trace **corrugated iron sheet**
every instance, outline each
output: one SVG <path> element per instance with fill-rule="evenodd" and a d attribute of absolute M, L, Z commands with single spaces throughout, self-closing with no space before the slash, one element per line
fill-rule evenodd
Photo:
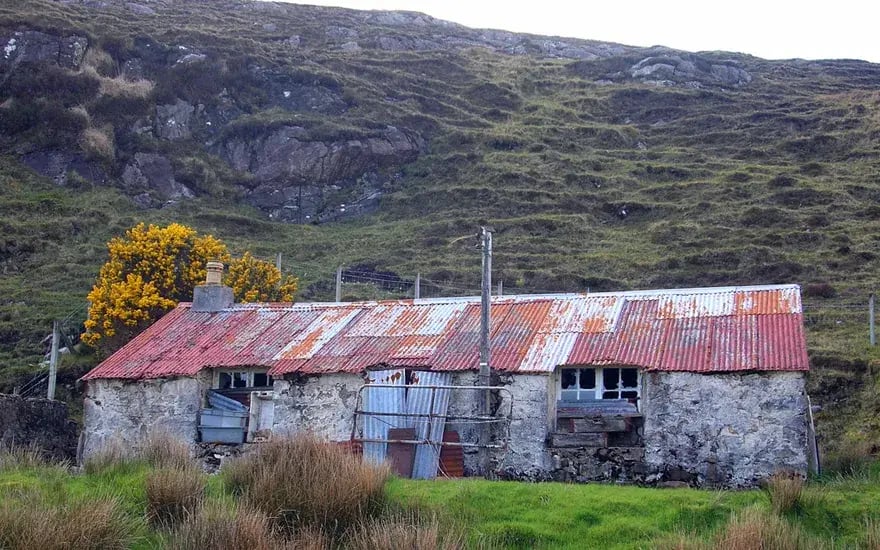
<path fill-rule="evenodd" d="M 411 414 L 435 414 L 437 418 L 432 418 L 413 416 L 408 418 L 412 426 L 416 431 L 417 439 L 430 441 L 426 444 L 419 444 L 416 449 L 412 478 L 417 479 L 432 479 L 436 477 L 438 469 L 442 441 L 450 395 L 450 389 L 439 389 L 421 388 L 417 386 L 450 386 L 453 380 L 450 372 L 429 372 L 421 371 L 413 373 L 411 384 L 407 389 L 406 402 L 406 411 Z"/>
<path fill-rule="evenodd" d="M 367 374 L 367 385 L 362 389 L 363 408 L 366 412 L 363 416 L 364 439 L 388 439 L 388 432 L 390 428 L 398 428 L 407 427 L 408 422 L 406 417 L 401 415 L 406 409 L 405 372 L 401 369 L 391 369 L 380 371 L 372 371 Z M 364 459 L 375 464 L 380 464 L 385 461 L 387 452 L 387 443 L 381 442 L 364 442 L 363 447 L 363 455 Z M 370 387 L 370 384 L 393 385 L 401 386 L 399 388 L 379 387 Z M 394 415 L 377 415 L 368 413 L 394 413 Z"/>
<path fill-rule="evenodd" d="M 642 291 L 580 295 L 509 296 L 492 299 L 492 367 L 500 371 L 546 373 L 561 365 L 591 365 L 626 364 L 650 370 L 713 372 L 808 369 L 799 287 L 795 285 Z M 217 313 L 196 313 L 183 303 L 83 378 L 145 378 L 194 374 L 205 367 L 266 366 L 274 376 L 289 373 L 361 372 L 369 368 L 422 368 L 439 371 L 478 369 L 480 312 L 479 297 L 338 304 L 242 304 Z"/>

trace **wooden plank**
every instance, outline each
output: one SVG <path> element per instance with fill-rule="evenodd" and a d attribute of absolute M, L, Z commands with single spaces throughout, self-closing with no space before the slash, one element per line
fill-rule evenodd
<path fill-rule="evenodd" d="M 556 432 L 551 435 L 551 447 L 603 447 L 607 446 L 607 435 L 604 433 L 566 433 Z"/>
<path fill-rule="evenodd" d="M 591 416 L 580 418 L 571 418 L 572 427 L 572 431 L 578 433 L 622 432 L 627 431 L 627 423 L 626 418 L 618 416 Z"/>

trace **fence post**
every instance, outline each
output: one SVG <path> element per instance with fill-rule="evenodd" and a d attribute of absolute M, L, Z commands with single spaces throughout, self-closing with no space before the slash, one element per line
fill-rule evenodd
<path fill-rule="evenodd" d="M 51 348 L 49 371 L 47 394 L 48 399 L 54 399 L 55 395 L 57 366 L 59 354 L 59 348 L 60 332 L 59 323 L 56 319 L 53 323 L 52 345 Z"/>
<path fill-rule="evenodd" d="M 874 297 L 873 292 L 869 298 L 869 334 L 870 346 L 876 346 L 875 327 Z"/>
<path fill-rule="evenodd" d="M 335 300 L 337 303 L 341 302 L 342 275 L 342 266 L 338 266 L 336 274 L 336 285 Z"/>

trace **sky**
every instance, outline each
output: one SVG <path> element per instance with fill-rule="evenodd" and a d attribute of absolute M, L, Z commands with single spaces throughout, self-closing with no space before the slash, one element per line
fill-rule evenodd
<path fill-rule="evenodd" d="M 807 59 L 849 58 L 880 62 L 880 3 L 872 0 L 842 0 L 818 2 L 814 0 L 738 0 L 723 2 L 684 0 L 627 1 L 623 0 L 580 1 L 546 0 L 528 2 L 484 0 L 312 0 L 298 3 L 368 9 L 417 11 L 472 27 L 501 29 L 519 32 L 600 40 L 636 46 L 662 45 L 689 51 L 723 50 L 745 53 L 768 59 L 802 58 Z"/>

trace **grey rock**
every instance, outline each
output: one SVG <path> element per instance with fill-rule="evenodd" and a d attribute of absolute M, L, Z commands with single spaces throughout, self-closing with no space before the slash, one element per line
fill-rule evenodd
<path fill-rule="evenodd" d="M 164 200 L 195 197 L 194 193 L 187 187 L 174 179 L 173 170 L 169 159 L 163 155 L 143 153 L 136 153 L 134 158 L 125 168 L 122 175 L 122 181 L 129 190 L 148 190 L 152 191 Z"/>
<path fill-rule="evenodd" d="M 295 49 L 300 47 L 302 42 L 301 37 L 298 35 L 293 35 L 287 39 L 286 42 L 290 47 Z"/>
<path fill-rule="evenodd" d="M 78 69 L 81 63 L 89 44 L 87 37 L 77 34 L 58 36 L 36 31 L 17 31 L 7 34 L 0 34 L 0 43 L 2 47 L 0 54 L 0 75 L 11 72 L 18 64 L 39 63 L 48 63 L 55 64 L 68 69 Z"/>
<path fill-rule="evenodd" d="M 362 50 L 358 43 L 354 41 L 350 41 L 342 44 L 339 48 L 344 51 L 354 52 Z"/>
<path fill-rule="evenodd" d="M 155 129 L 158 137 L 172 141 L 190 138 L 192 134 L 190 126 L 195 108 L 193 105 L 185 101 L 179 99 L 173 104 L 160 105 L 156 107 L 156 116 Z"/>
<path fill-rule="evenodd" d="M 249 202 L 267 213 L 273 219 L 303 223 L 321 222 L 356 216 L 375 210 L 381 197 L 388 170 L 416 159 L 425 146 L 424 141 L 416 134 L 389 126 L 378 136 L 328 142 L 312 141 L 304 128 L 291 126 L 278 129 L 257 140 L 233 139 L 224 143 L 217 152 L 235 169 L 252 174 L 254 178 L 247 191 Z M 327 202 L 331 194 L 337 202 Z"/>
<path fill-rule="evenodd" d="M 325 34 L 329 39 L 348 42 L 357 39 L 359 35 L 357 31 L 353 29 L 345 27 L 332 25 L 326 27 Z"/>
<path fill-rule="evenodd" d="M 42 175 L 51 179 L 57 186 L 68 186 L 71 176 L 75 175 L 94 184 L 104 184 L 107 180 L 107 175 L 101 166 L 88 160 L 82 154 L 56 150 L 47 150 L 45 151 L 37 151 L 26 154 L 21 157 L 21 161 L 35 171 Z"/>
<path fill-rule="evenodd" d="M 273 23 L 269 23 L 262 25 L 262 29 L 267 32 L 276 32 L 277 30 L 277 25 Z"/>
<path fill-rule="evenodd" d="M 154 9 L 150 7 L 143 4 L 132 2 L 126 3 L 126 8 L 133 13 L 140 15 L 155 15 L 156 13 Z"/>
<path fill-rule="evenodd" d="M 747 84 L 752 80 L 751 74 L 732 61 L 715 61 L 710 58 L 682 52 L 677 52 L 661 48 L 656 50 L 658 55 L 647 57 L 638 62 L 629 69 L 628 75 L 632 78 L 663 86 L 682 86 L 692 88 L 698 88 L 707 85 L 737 87 Z"/>
<path fill-rule="evenodd" d="M 188 53 L 177 59 L 176 64 L 188 65 L 189 64 L 198 63 L 206 60 L 207 58 L 206 54 L 196 53 Z"/>

